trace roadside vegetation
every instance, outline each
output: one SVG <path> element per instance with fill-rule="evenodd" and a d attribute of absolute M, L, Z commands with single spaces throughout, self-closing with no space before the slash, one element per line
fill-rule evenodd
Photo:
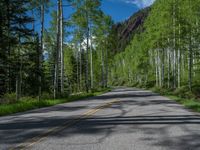
<path fill-rule="evenodd" d="M 88 93 L 84 93 L 74 94 L 65 98 L 55 99 L 48 97 L 43 97 L 43 99 L 39 101 L 38 100 L 37 98 L 28 97 L 24 97 L 19 100 L 20 101 L 15 101 L 15 95 L 6 95 L 8 96 L 4 98 L 4 103 L 1 103 L 0 108 L 0 116 L 3 116 L 20 112 L 22 112 L 34 109 L 46 107 L 53 106 L 58 104 L 70 102 L 80 100 L 84 100 L 87 98 L 100 95 L 106 92 L 110 91 L 109 87 L 105 89 L 101 89 Z"/>
<path fill-rule="evenodd" d="M 179 103 L 183 105 L 187 108 L 197 112 L 200 112 L 200 87 L 198 86 L 194 86 L 192 91 L 189 90 L 187 86 L 186 87 L 182 87 L 179 89 L 175 90 L 171 89 L 157 88 L 150 88 L 150 90 L 154 91 L 152 92 L 156 92 L 171 99 L 172 100 L 174 100 Z"/>
<path fill-rule="evenodd" d="M 131 42 L 124 47 L 120 47 L 123 43 L 118 44 L 117 49 L 124 48 L 118 53 L 117 53 L 112 61 L 110 79 L 110 84 L 119 85 L 123 85 L 146 88 L 152 88 L 163 95 L 173 95 L 172 98 L 188 107 L 198 111 L 200 110 L 200 48 L 200 34 L 199 25 L 200 19 L 199 15 L 200 11 L 199 0 L 192 1 L 190 0 L 156 0 L 149 10 L 149 8 L 140 12 L 136 17 L 145 14 L 138 29 L 130 36 L 133 37 L 126 40 Z M 131 19 L 124 23 L 124 28 L 130 25 Z M 122 35 L 122 39 L 126 39 L 126 35 Z M 128 28 L 122 33 L 130 30 Z M 138 20 L 142 17 L 138 17 Z"/>
<path fill-rule="evenodd" d="M 101 9 L 101 0 L 43 0 L 1 0 L 0 5 L 1 12 L 0 15 L 1 20 L 0 25 L 0 111 L 0 115 L 9 114 L 37 108 L 49 106 L 82 98 L 96 95 L 96 88 L 103 92 L 108 86 L 108 58 L 111 56 L 108 50 L 109 44 L 109 36 L 113 22 L 111 17 L 105 14 Z M 66 11 L 67 7 L 73 10 L 70 14 Z M 48 13 L 51 17 L 45 18 Z"/>

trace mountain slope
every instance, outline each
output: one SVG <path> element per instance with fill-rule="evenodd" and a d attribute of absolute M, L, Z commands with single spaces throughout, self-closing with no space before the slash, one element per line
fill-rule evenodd
<path fill-rule="evenodd" d="M 135 14 L 134 14 L 127 20 L 121 23 L 115 24 L 113 27 L 113 29 L 116 35 L 117 40 L 116 40 L 117 42 L 115 50 L 116 52 L 120 52 L 123 51 L 130 42 L 132 39 L 135 33 L 139 33 L 144 31 L 144 27 L 143 26 L 146 19 L 150 11 L 150 8 L 146 8 L 142 10 L 141 10 Z"/>

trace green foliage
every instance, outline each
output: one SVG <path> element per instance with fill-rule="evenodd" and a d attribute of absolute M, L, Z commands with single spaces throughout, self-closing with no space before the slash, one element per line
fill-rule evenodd
<path fill-rule="evenodd" d="M 16 94 L 14 93 L 7 93 L 5 94 L 4 94 L 0 103 L 4 104 L 5 102 L 7 104 L 16 103 Z"/>
<path fill-rule="evenodd" d="M 195 98 L 194 96 L 195 96 L 192 92 L 188 90 L 188 87 L 182 87 L 178 89 L 175 90 L 175 91 L 172 89 L 167 89 L 155 87 L 156 88 L 152 88 L 151 90 L 162 95 L 166 96 L 172 100 L 174 100 L 179 103 L 183 105 L 187 108 L 195 111 L 200 112 L 200 99 Z"/>
<path fill-rule="evenodd" d="M 194 85 L 193 84 L 192 90 L 192 92 L 195 96 L 195 98 L 200 99 L 200 85 L 198 84 Z"/>
<path fill-rule="evenodd" d="M 9 92 L 14 92 L 15 86 L 15 82 L 16 76 L 19 76 L 19 72 L 22 72 L 22 70 L 26 64 L 27 63 L 21 62 L 27 59 L 27 55 L 24 54 L 29 54 L 27 46 L 31 45 L 32 41 L 30 41 L 30 39 L 33 33 L 31 29 L 26 26 L 31 23 L 34 19 L 27 14 L 28 10 L 27 5 L 29 5 L 29 1 L 19 0 L 3 0 L 1 1 L 0 2 L 0 7 L 1 11 L 0 16 L 0 42 L 1 40 L 0 47 L 0 94 L 2 95 L 5 93 Z"/>
<path fill-rule="evenodd" d="M 92 96 L 96 96 L 108 91 L 110 90 L 108 89 L 104 89 L 101 91 L 96 91 L 92 93 L 83 93 L 69 96 L 68 98 L 58 99 L 47 99 L 39 101 L 36 99 L 29 97 L 25 97 L 21 100 L 15 103 L 11 104 L 4 104 L 0 105 L 0 116 L 8 115 L 11 114 L 19 112 L 23 112 L 29 110 L 46 107 L 52 106 L 63 103 L 70 102 L 77 100 L 84 100 L 84 99 Z"/>
<path fill-rule="evenodd" d="M 182 98 L 195 98 L 192 92 L 193 91 L 189 91 L 191 90 L 187 87 L 189 86 L 185 86 L 181 87 L 177 89 L 174 91 L 174 95 L 178 96 Z"/>
<path fill-rule="evenodd" d="M 43 92 L 41 96 L 42 101 L 43 100 L 52 99 L 53 97 L 52 93 L 47 92 Z"/>
<path fill-rule="evenodd" d="M 172 95 L 168 96 L 170 99 L 174 100 L 179 103 L 182 104 L 187 108 L 195 111 L 200 112 L 200 101 L 198 100 L 192 99 L 188 99 L 182 98 L 175 96 L 170 96 Z"/>
<path fill-rule="evenodd" d="M 129 85 L 141 87 L 150 88 L 155 86 L 161 89 L 167 88 L 173 91 L 178 95 L 182 97 L 189 98 L 199 97 L 199 91 L 198 87 L 193 85 L 199 85 L 200 81 L 199 79 L 200 75 L 200 55 L 198 47 L 200 43 L 199 36 L 199 24 L 200 20 L 199 18 L 200 8 L 198 4 L 199 0 L 195 1 L 187 0 L 182 1 L 178 0 L 157 0 L 151 8 L 147 17 L 144 22 L 144 27 L 142 31 L 133 35 L 133 36 L 129 45 L 128 43 L 121 53 L 117 53 L 114 57 L 110 66 L 111 70 L 110 75 L 109 82 L 115 85 Z M 124 25 L 121 30 L 122 31 L 127 29 Z M 115 45 L 120 41 L 116 41 Z M 159 92 L 164 93 L 165 91 L 161 91 Z"/>

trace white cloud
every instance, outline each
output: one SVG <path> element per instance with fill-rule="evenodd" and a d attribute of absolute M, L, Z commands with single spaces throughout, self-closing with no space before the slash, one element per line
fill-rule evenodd
<path fill-rule="evenodd" d="M 142 8 L 148 7 L 148 6 L 152 5 L 155 0 L 119 0 L 126 3 L 133 4 L 137 5 L 137 7 Z"/>

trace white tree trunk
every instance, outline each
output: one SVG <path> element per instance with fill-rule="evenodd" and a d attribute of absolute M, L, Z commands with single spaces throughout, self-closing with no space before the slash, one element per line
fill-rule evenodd
<path fill-rule="evenodd" d="M 90 69 L 91 83 L 91 89 L 93 89 L 93 85 L 94 81 L 92 80 L 94 80 L 93 71 L 93 43 L 92 34 L 90 30 L 90 67 L 91 71 Z"/>
<path fill-rule="evenodd" d="M 61 92 L 63 95 L 64 91 L 64 57 L 63 42 L 63 35 L 64 37 L 63 32 L 64 29 L 63 24 L 63 13 L 62 0 L 60 0 L 60 8 L 59 6 L 60 12 L 60 53 L 61 57 L 60 55 L 61 61 Z"/>
<path fill-rule="evenodd" d="M 181 37 L 180 33 L 181 35 L 181 27 L 179 23 L 179 42 L 178 55 L 178 64 L 177 62 L 178 66 L 178 88 L 180 88 L 181 84 L 181 52 L 180 49 L 181 39 L 180 35 Z"/>

